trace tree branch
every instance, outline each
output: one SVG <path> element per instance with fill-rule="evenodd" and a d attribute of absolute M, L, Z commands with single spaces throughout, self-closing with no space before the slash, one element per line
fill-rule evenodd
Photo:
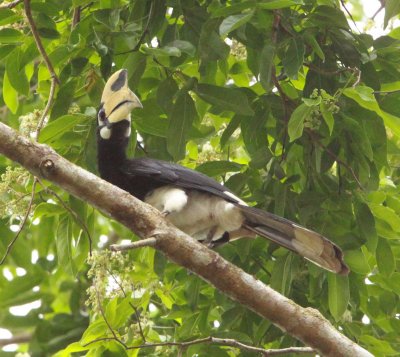
<path fill-rule="evenodd" d="M 120 189 L 64 159 L 48 146 L 36 143 L 20 135 L 4 124 L 0 122 L 0 153 L 19 163 L 36 176 L 49 180 L 71 194 L 87 202 L 126 226 L 142 238 L 151 237 L 153 232 L 157 232 L 156 248 L 165 254 L 169 259 L 193 272 L 231 298 L 272 322 L 282 330 L 301 341 L 324 356 L 346 356 L 371 357 L 370 353 L 340 333 L 315 309 L 302 307 L 278 293 L 255 278 L 224 259 L 217 253 L 202 245 L 164 220 L 160 212 Z"/>
<path fill-rule="evenodd" d="M 31 31 L 36 43 L 36 45 L 45 62 L 46 65 L 51 75 L 52 80 L 56 82 L 54 83 L 59 83 L 59 80 L 56 74 L 53 66 L 44 48 L 40 37 L 35 23 L 32 15 L 30 3 L 30 0 L 24 0 L 25 13 L 30 27 Z"/>
<path fill-rule="evenodd" d="M 22 333 L 22 334 L 14 336 L 10 338 L 0 338 L 0 348 L 12 344 L 16 344 L 27 343 L 31 341 L 32 337 L 33 336 L 29 333 Z"/>

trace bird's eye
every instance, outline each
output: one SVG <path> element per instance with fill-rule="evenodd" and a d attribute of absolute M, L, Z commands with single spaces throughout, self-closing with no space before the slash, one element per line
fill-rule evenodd
<path fill-rule="evenodd" d="M 98 117 L 99 121 L 104 121 L 106 118 L 105 110 L 103 109 L 104 108 L 100 109 L 98 113 Z"/>

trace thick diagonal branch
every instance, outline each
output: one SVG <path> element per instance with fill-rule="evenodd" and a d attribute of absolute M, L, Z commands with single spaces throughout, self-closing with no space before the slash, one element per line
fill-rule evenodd
<path fill-rule="evenodd" d="M 49 147 L 32 142 L 0 122 L 0 153 L 17 162 L 37 176 L 49 180 L 71 194 L 89 203 L 123 224 L 141 237 L 149 237 L 156 231 L 157 236 L 155 248 L 163 252 L 169 259 L 193 272 L 236 301 L 247 307 L 312 348 L 325 356 L 349 356 L 368 357 L 372 355 L 336 330 L 317 310 L 301 307 L 227 261 L 215 252 L 207 248 L 166 222 L 158 211 L 138 200 L 129 194 L 66 160 Z"/>

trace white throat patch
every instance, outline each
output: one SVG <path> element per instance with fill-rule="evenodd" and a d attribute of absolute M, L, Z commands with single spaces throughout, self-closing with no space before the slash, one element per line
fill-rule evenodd
<path fill-rule="evenodd" d="M 105 126 L 100 129 L 100 134 L 101 138 L 106 140 L 110 139 L 111 135 L 111 129 L 110 129 Z"/>
<path fill-rule="evenodd" d="M 126 130 L 125 133 L 125 137 L 130 137 L 131 133 L 131 129 L 130 124 L 129 126 Z"/>

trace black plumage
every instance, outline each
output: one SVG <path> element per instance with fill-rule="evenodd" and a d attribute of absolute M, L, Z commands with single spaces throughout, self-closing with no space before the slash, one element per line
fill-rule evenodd
<path fill-rule="evenodd" d="M 141 106 L 140 100 L 127 88 L 127 70 L 120 70 L 109 79 L 104 90 L 98 117 L 98 166 L 101 177 L 160 210 L 176 226 L 187 233 L 211 246 L 242 237 L 260 235 L 301 255 L 328 270 L 343 274 L 348 273 L 348 269 L 343 260 L 343 255 L 340 248 L 323 236 L 298 225 L 288 220 L 256 208 L 247 206 L 242 200 L 234 195 L 229 189 L 205 175 L 177 164 L 146 158 L 127 159 L 126 154 L 130 133 L 130 113 L 133 108 Z"/>

